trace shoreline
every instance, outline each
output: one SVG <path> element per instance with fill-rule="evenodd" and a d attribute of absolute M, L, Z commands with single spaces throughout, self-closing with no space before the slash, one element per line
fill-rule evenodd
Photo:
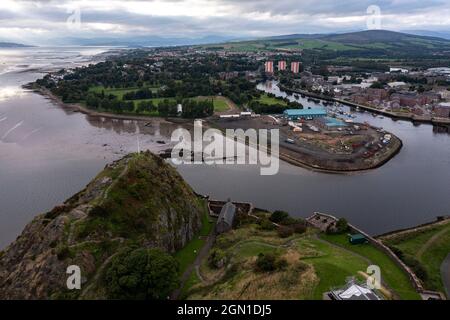
<path fill-rule="evenodd" d="M 157 120 L 170 122 L 168 118 L 160 117 L 142 116 L 129 114 L 120 114 L 105 112 L 101 112 L 95 111 L 83 106 L 78 103 L 67 103 L 63 102 L 60 98 L 55 95 L 48 90 L 41 87 L 30 87 L 24 86 L 24 88 L 31 90 L 36 93 L 48 98 L 53 102 L 62 108 L 69 109 L 74 112 L 78 112 L 89 116 L 96 117 L 100 117 L 112 119 L 123 120 L 148 121 L 148 122 Z"/>
<path fill-rule="evenodd" d="M 418 123 L 430 124 L 440 126 L 450 126 L 450 119 L 441 118 L 433 117 L 425 117 L 417 116 L 411 113 L 404 113 L 406 114 L 392 112 L 365 105 L 354 103 L 350 101 L 339 99 L 337 98 L 320 95 L 306 91 L 297 89 L 291 89 L 279 84 L 279 87 L 282 91 L 295 93 L 322 100 L 335 102 L 352 107 L 357 107 L 364 110 L 389 117 L 395 120 L 405 120 Z"/>
<path fill-rule="evenodd" d="M 292 149 L 280 143 L 279 146 L 279 159 L 292 165 L 316 172 L 332 174 L 349 174 L 369 171 L 381 167 L 392 159 L 399 153 L 403 146 L 403 142 L 394 134 L 390 133 L 392 136 L 392 141 L 389 147 L 390 149 L 377 157 L 373 163 L 351 163 L 355 160 L 361 160 L 361 157 L 353 158 L 349 157 L 346 161 L 341 161 L 334 159 L 326 159 L 326 156 L 320 157 L 298 151 L 299 150 Z M 208 121 L 207 123 L 209 127 L 217 129 L 224 133 L 227 128 L 224 128 L 219 122 L 213 121 Z M 246 141 L 240 141 L 246 145 L 250 145 L 246 138 Z M 243 127 L 244 130 L 249 128 Z"/>
<path fill-rule="evenodd" d="M 378 162 L 373 165 L 369 166 L 366 168 L 360 168 L 348 169 L 350 168 L 340 170 L 338 169 L 328 169 L 323 167 L 317 166 L 317 167 L 297 159 L 294 159 L 288 155 L 280 152 L 280 159 L 291 164 L 308 169 L 312 171 L 324 173 L 335 174 L 347 174 L 363 172 L 370 171 L 381 167 L 395 157 L 399 153 L 403 146 L 403 142 L 399 138 L 395 137 L 398 139 L 399 145 L 390 153 L 385 157 L 384 157 Z"/>
<path fill-rule="evenodd" d="M 379 161 L 369 165 L 366 167 L 342 168 L 332 167 L 321 165 L 316 165 L 301 159 L 302 154 L 298 153 L 300 157 L 295 157 L 287 153 L 288 149 L 280 145 L 280 150 L 279 159 L 292 165 L 316 172 L 335 174 L 346 174 L 362 172 L 373 170 L 379 168 L 388 162 L 399 153 L 403 146 L 402 140 L 394 135 L 392 135 L 397 143 L 393 150 L 387 154 L 382 156 Z M 125 120 L 151 122 L 154 121 L 164 121 L 168 123 L 179 124 L 188 124 L 187 120 L 175 118 L 173 122 L 170 118 L 143 116 L 127 114 L 119 114 L 95 111 L 83 106 L 78 103 L 66 103 L 47 89 L 40 87 L 32 87 L 28 85 L 23 87 L 48 98 L 54 103 L 63 108 L 72 110 L 74 112 L 79 112 L 94 117 Z M 215 122 L 205 119 L 207 124 L 210 126 Z"/>
<path fill-rule="evenodd" d="M 402 234 L 407 234 L 413 232 L 430 228 L 441 225 L 446 224 L 450 222 L 450 215 L 446 216 L 441 216 L 437 217 L 434 221 L 427 222 L 417 225 L 411 227 L 394 230 L 383 233 L 379 235 L 374 236 L 374 238 L 383 240 L 384 239 L 388 239 L 392 237 L 395 237 Z"/>

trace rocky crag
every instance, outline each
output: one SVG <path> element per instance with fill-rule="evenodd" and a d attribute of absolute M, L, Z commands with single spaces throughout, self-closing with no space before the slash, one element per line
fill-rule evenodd
<path fill-rule="evenodd" d="M 184 246 L 200 230 L 202 217 L 205 212 L 205 205 L 172 167 L 157 156 L 147 153 L 131 154 L 109 165 L 80 192 L 49 212 L 40 215 L 27 225 L 21 235 L 8 247 L 0 253 L 0 299 L 98 299 L 105 298 L 105 285 L 102 281 L 105 268 L 112 257 L 125 247 L 135 247 L 158 248 L 168 252 L 174 252 Z M 69 265 L 78 265 L 82 273 L 82 290 L 68 290 L 66 285 L 67 277 L 66 270 Z"/>

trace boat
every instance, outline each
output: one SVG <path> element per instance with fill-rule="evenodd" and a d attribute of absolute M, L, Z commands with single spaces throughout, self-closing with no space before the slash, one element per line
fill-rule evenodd
<path fill-rule="evenodd" d="M 288 137 L 285 141 L 285 142 L 290 144 L 294 144 L 294 140 L 289 138 Z"/>

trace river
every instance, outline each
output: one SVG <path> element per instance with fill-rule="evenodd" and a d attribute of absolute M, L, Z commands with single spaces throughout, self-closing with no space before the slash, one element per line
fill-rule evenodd
<path fill-rule="evenodd" d="M 157 121 L 148 126 L 135 121 L 100 119 L 62 109 L 44 97 L 21 88 L 22 85 L 42 76 L 45 72 L 67 66 L 84 65 L 95 59 L 95 54 L 103 52 L 108 48 L 26 48 L 26 49 L 0 49 L 0 250 L 12 241 L 35 215 L 47 211 L 81 189 L 108 163 L 138 149 L 149 149 L 155 152 L 167 148 L 160 140 L 168 142 L 172 131 L 177 126 Z M 319 173 L 281 162 L 279 174 L 272 176 L 261 176 L 257 165 L 187 165 L 179 166 L 178 170 L 197 192 L 210 195 L 214 198 L 248 201 L 261 208 L 285 210 L 296 216 L 305 217 L 317 210 L 343 217 L 372 234 L 376 234 L 433 220 L 438 215 L 450 214 L 450 137 L 448 133 L 440 133 L 430 125 L 415 125 L 409 122 L 374 117 L 367 113 L 357 113 L 356 121 L 366 121 L 392 132 L 403 140 L 405 146 L 398 155 L 381 168 L 366 172 L 343 175 Z M 260 88 L 284 96 L 273 83 L 260 85 Z M 316 105 L 300 98 L 300 103 Z"/>

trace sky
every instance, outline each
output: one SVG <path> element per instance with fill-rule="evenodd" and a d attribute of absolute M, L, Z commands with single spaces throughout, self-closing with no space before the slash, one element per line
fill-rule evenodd
<path fill-rule="evenodd" d="M 427 30 L 450 33 L 450 0 L 384 0 L 380 1 L 352 0 L 166 0 L 131 1 L 103 0 L 0 0 L 0 40 L 17 42 L 35 45 L 52 44 L 67 38 L 128 38 L 144 36 L 175 38 L 199 38 L 212 35 L 230 38 L 250 38 L 297 33 L 328 33 L 364 30 L 370 28 L 378 28 L 397 31 L 418 30 Z"/>

